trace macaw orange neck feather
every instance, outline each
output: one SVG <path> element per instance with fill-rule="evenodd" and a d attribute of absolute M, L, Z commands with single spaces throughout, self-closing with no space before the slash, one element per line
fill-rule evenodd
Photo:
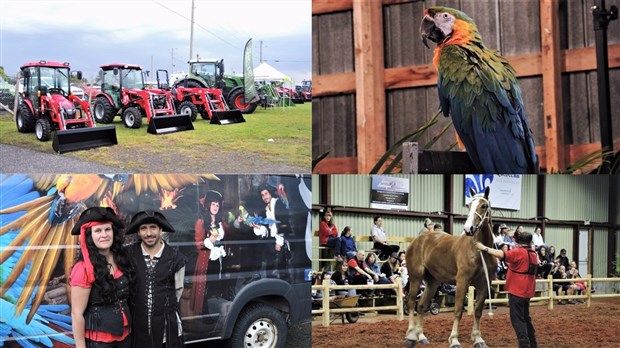
<path fill-rule="evenodd" d="M 438 68 L 439 61 L 439 57 L 443 48 L 448 45 L 466 45 L 472 42 L 482 44 L 482 40 L 476 25 L 457 18 L 454 24 L 452 33 L 442 42 L 438 44 L 434 50 L 434 54 L 433 61 L 435 67 Z"/>

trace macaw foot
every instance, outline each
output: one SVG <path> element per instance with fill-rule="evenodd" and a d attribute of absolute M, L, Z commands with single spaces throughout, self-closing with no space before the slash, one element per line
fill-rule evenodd
<path fill-rule="evenodd" d="M 474 344 L 474 348 L 489 348 L 484 341 L 480 342 Z"/>

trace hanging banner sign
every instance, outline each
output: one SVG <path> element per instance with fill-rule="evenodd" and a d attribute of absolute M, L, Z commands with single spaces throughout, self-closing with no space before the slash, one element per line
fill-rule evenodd
<path fill-rule="evenodd" d="M 480 174 L 474 175 L 465 175 L 465 204 L 467 204 L 473 199 L 470 195 L 470 187 L 477 193 L 482 193 L 488 185 L 490 187 L 490 194 L 489 199 L 492 207 L 513 210 L 519 210 L 521 206 L 522 175 L 502 175 Z"/>
<path fill-rule="evenodd" d="M 408 178 L 400 178 L 388 176 L 373 176 L 371 186 L 371 201 L 370 208 L 390 210 L 408 210 L 409 182 Z"/>

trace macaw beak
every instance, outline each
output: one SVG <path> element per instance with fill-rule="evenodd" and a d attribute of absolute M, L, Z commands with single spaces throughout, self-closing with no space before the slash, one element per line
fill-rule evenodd
<path fill-rule="evenodd" d="M 427 39 L 437 43 L 441 42 L 445 37 L 439 28 L 436 27 L 433 19 L 430 15 L 425 15 L 422 21 L 420 28 L 420 34 L 422 38 L 422 41 L 427 48 L 430 48 L 427 43 Z"/>

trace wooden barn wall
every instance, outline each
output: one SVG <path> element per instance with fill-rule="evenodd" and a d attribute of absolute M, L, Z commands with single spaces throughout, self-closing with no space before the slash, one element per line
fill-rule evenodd
<path fill-rule="evenodd" d="M 313 134 L 320 134 L 320 136 L 313 136 L 313 157 L 330 151 L 330 157 L 350 157 L 357 156 L 356 147 L 357 140 L 356 133 L 356 119 L 355 94 L 343 95 L 313 98 Z M 345 73 L 354 72 L 353 27 L 352 10 L 335 13 L 313 16 L 313 75 Z"/>
<path fill-rule="evenodd" d="M 385 67 L 390 68 L 432 63 L 433 51 L 425 48 L 419 37 L 419 26 L 423 9 L 437 4 L 458 8 L 469 14 L 476 22 L 486 45 L 490 48 L 500 50 L 503 55 L 516 55 L 540 52 L 541 41 L 540 24 L 540 2 L 536 0 L 506 1 L 493 0 L 445 0 L 441 1 L 418 1 L 383 6 Z M 314 156 L 330 151 L 330 157 L 356 157 L 355 93 L 335 96 L 316 97 L 313 103 L 313 132 L 320 135 L 313 137 L 313 152 Z M 562 79 L 564 126 L 565 144 L 586 144 L 600 141 L 600 129 L 596 71 L 564 73 Z M 313 75 L 354 72 L 353 27 L 352 10 L 339 12 L 313 15 Z M 426 87 L 386 90 L 386 113 L 387 145 L 390 146 L 405 135 L 415 130 L 438 111 L 437 91 L 434 87 Z M 592 0 L 561 0 L 559 17 L 561 49 L 594 47 L 594 35 L 591 11 Z M 544 145 L 542 76 L 519 78 L 530 127 L 534 134 L 536 146 Z M 620 103 L 613 102 L 614 96 L 620 96 L 620 69 L 610 69 L 610 93 L 612 100 L 613 133 L 616 139 L 620 134 Z M 609 44 L 620 44 L 620 21 L 613 21 L 608 32 Z M 427 142 L 450 120 L 441 116 L 438 124 L 419 141 L 423 144 Z M 432 147 L 436 150 L 445 150 L 456 140 L 452 134 L 444 137 Z"/>

